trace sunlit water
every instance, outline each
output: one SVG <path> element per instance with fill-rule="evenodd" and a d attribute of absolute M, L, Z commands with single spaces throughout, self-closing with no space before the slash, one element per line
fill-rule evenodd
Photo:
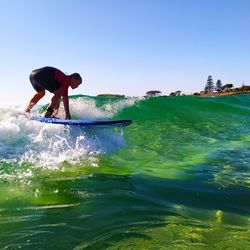
<path fill-rule="evenodd" d="M 250 95 L 210 98 L 196 97 L 161 97 L 145 99 L 110 99 L 82 96 L 74 97 L 70 101 L 73 119 L 133 119 L 133 125 L 123 128 L 85 128 L 46 124 L 33 121 L 18 108 L 1 108 L 0 127 L 0 249 L 232 249 L 250 249 L 250 116 Z M 38 109 L 30 115 L 41 115 Z M 63 118 L 63 109 L 59 113 Z"/>

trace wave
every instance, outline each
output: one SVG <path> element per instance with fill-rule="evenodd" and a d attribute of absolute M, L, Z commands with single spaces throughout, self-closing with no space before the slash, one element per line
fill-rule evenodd
<path fill-rule="evenodd" d="M 249 95 L 221 97 L 196 97 L 192 96 L 174 97 L 130 98 L 113 98 L 82 96 L 71 96 L 70 107 L 73 119 L 92 119 L 96 120 L 111 119 L 133 119 L 133 125 L 125 129 L 83 129 L 75 127 L 39 123 L 35 121 L 31 121 L 28 116 L 17 108 L 1 108 L 0 129 L 0 169 L 7 165 L 18 167 L 29 164 L 36 167 L 56 169 L 66 162 L 73 164 L 87 164 L 93 166 L 98 166 L 98 155 L 115 152 L 129 144 L 131 149 L 130 156 L 134 153 L 139 165 L 141 161 L 138 157 L 144 155 L 144 159 L 154 162 L 163 162 L 160 164 L 168 165 L 182 157 L 182 161 L 191 163 L 192 160 L 203 159 L 210 151 L 211 155 L 218 147 L 229 150 L 235 149 L 237 151 L 249 142 L 249 125 L 250 120 Z M 42 115 L 46 107 L 35 109 L 31 115 Z M 64 117 L 63 106 L 58 113 L 60 117 Z"/>
<path fill-rule="evenodd" d="M 53 169 L 59 167 L 62 163 L 67 162 L 71 164 L 75 164 L 80 162 L 85 161 L 94 166 L 96 165 L 96 155 L 113 152 L 120 149 L 126 145 L 122 133 L 122 129 L 115 129 L 85 128 L 65 126 L 50 124 L 45 124 L 30 120 L 30 117 L 18 108 L 0 108 L 1 115 L 0 122 L 0 169 L 4 164 L 8 164 L 18 166 L 28 164 L 33 166 Z M 70 101 L 70 107 L 73 119 L 91 119 L 95 120 L 110 119 L 117 113 L 124 108 L 134 103 L 134 100 L 120 100 L 112 104 L 108 103 L 104 103 L 98 106 L 93 98 L 87 97 L 82 98 L 75 98 Z M 34 110 L 31 115 L 40 115 L 40 108 Z M 59 112 L 59 116 L 63 117 L 64 114 L 62 106 Z"/>

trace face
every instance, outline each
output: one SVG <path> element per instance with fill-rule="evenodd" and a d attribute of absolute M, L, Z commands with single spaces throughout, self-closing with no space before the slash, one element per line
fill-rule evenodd
<path fill-rule="evenodd" d="M 82 83 L 80 81 L 73 78 L 71 78 L 70 85 L 72 89 L 78 88 L 78 86 Z"/>

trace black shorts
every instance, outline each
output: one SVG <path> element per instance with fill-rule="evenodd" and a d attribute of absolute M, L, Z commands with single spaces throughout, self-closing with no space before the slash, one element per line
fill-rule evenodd
<path fill-rule="evenodd" d="M 38 81 L 37 82 L 35 75 L 36 77 L 36 73 L 35 71 L 31 71 L 33 72 L 31 73 L 29 79 L 30 77 L 30 81 L 34 89 L 38 92 L 44 91 L 46 89 L 41 85 L 40 85 Z"/>
<path fill-rule="evenodd" d="M 55 71 L 58 69 L 51 67 L 43 67 L 45 68 L 37 69 L 31 72 L 30 77 L 30 81 L 34 89 L 38 92 L 40 92 L 46 90 L 51 91 L 49 92 L 53 93 L 62 86 L 61 85 L 54 77 L 55 73 Z"/>

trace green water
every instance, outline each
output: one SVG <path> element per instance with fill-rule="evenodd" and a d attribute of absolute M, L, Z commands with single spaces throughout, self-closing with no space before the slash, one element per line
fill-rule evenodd
<path fill-rule="evenodd" d="M 79 96 L 70 100 L 73 118 L 118 119 L 133 119 L 133 125 L 122 129 L 95 129 L 63 128 L 59 125 L 36 124 L 14 110 L 3 108 L 0 122 L 0 249 L 250 249 L 250 120 L 250 95 L 209 98 L 195 97 L 161 97 L 145 99 L 110 99 Z"/>

